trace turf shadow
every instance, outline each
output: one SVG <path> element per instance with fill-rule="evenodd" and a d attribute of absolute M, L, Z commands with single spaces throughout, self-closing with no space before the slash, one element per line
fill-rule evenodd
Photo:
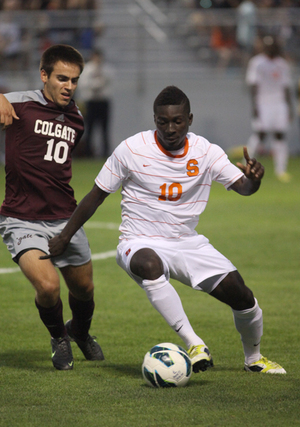
<path fill-rule="evenodd" d="M 48 354 L 44 351 L 32 349 L 23 350 L 23 348 L 20 352 L 12 351 L 0 352 L 0 368 L 10 368 L 23 370 L 43 370 L 48 371 L 53 370 L 53 366 L 51 361 L 51 357 L 50 350 Z"/>
<path fill-rule="evenodd" d="M 140 378 L 142 374 L 141 367 L 141 365 L 137 365 L 119 364 L 108 363 L 106 362 L 103 366 L 102 364 L 103 369 L 114 371 L 121 373 L 126 376 Z"/>

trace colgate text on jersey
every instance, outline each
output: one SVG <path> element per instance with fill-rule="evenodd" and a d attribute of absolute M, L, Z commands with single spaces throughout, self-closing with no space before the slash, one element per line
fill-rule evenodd
<path fill-rule="evenodd" d="M 35 133 L 60 138 L 67 141 L 74 143 L 76 138 L 76 131 L 70 127 L 59 123 L 55 124 L 53 122 L 47 121 L 43 121 L 39 119 L 37 119 L 35 123 L 34 130 Z"/>

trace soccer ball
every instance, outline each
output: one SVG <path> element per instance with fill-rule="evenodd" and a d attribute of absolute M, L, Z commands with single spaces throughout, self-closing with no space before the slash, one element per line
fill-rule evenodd
<path fill-rule="evenodd" d="M 147 384 L 153 387 L 184 387 L 188 382 L 192 373 L 192 365 L 188 353 L 181 347 L 175 344 L 169 343 L 160 343 L 150 349 L 145 355 L 142 366 L 142 374 Z"/>

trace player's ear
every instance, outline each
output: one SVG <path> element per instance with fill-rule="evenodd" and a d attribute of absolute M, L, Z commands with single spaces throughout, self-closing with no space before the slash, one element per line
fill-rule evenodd
<path fill-rule="evenodd" d="M 40 76 L 43 83 L 46 83 L 48 79 L 48 76 L 45 70 L 43 68 L 40 72 Z"/>
<path fill-rule="evenodd" d="M 189 113 L 189 126 L 192 124 L 193 120 L 193 114 L 191 113 Z"/>

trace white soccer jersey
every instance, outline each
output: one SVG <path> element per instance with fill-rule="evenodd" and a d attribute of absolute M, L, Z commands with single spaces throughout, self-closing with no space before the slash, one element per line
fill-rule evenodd
<path fill-rule="evenodd" d="M 250 59 L 246 75 L 246 83 L 249 85 L 256 85 L 258 90 L 257 95 L 257 102 L 262 105 L 264 104 L 273 105 L 279 103 L 286 103 L 285 96 L 285 88 L 291 87 L 292 81 L 291 83 L 290 68 L 288 63 L 283 57 L 278 57 L 271 59 L 264 54 L 259 54 Z"/>
<path fill-rule="evenodd" d="M 122 222 L 120 228 L 121 235 L 120 239 L 126 239 L 140 237 L 152 238 L 179 239 L 197 234 L 194 228 L 198 225 L 199 216 L 205 209 L 209 197 L 212 181 L 216 181 L 222 184 L 227 188 L 244 174 L 229 161 L 224 151 L 218 146 L 210 143 L 204 138 L 191 133 L 187 134 L 185 146 L 181 154 L 171 153 L 163 149 L 157 140 L 155 131 L 150 130 L 135 135 L 122 142 L 108 159 L 96 178 L 95 182 L 100 188 L 109 193 L 114 192 L 122 185 Z"/>

